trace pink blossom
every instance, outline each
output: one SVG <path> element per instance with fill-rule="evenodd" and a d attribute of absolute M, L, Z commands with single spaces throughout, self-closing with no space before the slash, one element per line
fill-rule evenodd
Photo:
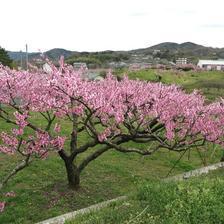
<path fill-rule="evenodd" d="M 8 192 L 4 194 L 6 197 L 15 197 L 16 196 L 15 192 L 11 191 L 12 192 Z"/>
<path fill-rule="evenodd" d="M 23 114 L 21 114 L 16 111 L 14 114 L 14 117 L 15 115 L 17 125 L 21 128 L 23 128 L 29 123 L 25 120 L 28 118 L 27 112 Z"/>
<path fill-rule="evenodd" d="M 107 136 L 108 138 L 111 133 L 111 129 L 110 128 L 106 128 L 104 131 L 99 134 L 98 135 L 98 139 L 101 143 L 102 142 L 107 139 Z"/>
<path fill-rule="evenodd" d="M 4 211 L 5 207 L 6 202 L 5 204 L 5 202 L 0 202 L 0 213 Z"/>
<path fill-rule="evenodd" d="M 59 133 L 61 130 L 61 126 L 57 123 L 56 122 L 54 129 L 55 132 Z"/>
<path fill-rule="evenodd" d="M 59 150 L 63 149 L 66 138 L 64 137 L 58 136 L 52 140 L 51 141 L 50 143 L 57 149 Z"/>
<path fill-rule="evenodd" d="M 8 133 L 3 132 L 0 134 L 1 140 L 0 152 L 5 153 L 15 153 L 21 138 L 23 139 L 21 149 L 25 154 L 32 154 L 44 157 L 47 155 L 49 150 L 59 151 L 64 147 L 65 139 L 62 135 L 58 123 L 69 120 L 72 116 L 76 116 L 79 124 L 86 125 L 85 121 L 89 119 L 101 124 L 101 130 L 91 135 L 97 135 L 99 142 L 115 137 L 120 134 L 133 134 L 136 128 L 140 128 L 142 132 L 149 134 L 154 130 L 150 126 L 151 122 L 155 120 L 165 128 L 160 133 L 162 138 L 168 139 L 171 143 L 177 141 L 184 141 L 187 137 L 189 145 L 197 137 L 203 138 L 213 143 L 223 145 L 224 141 L 224 101 L 220 100 L 210 104 L 206 104 L 204 98 L 199 92 L 195 91 L 190 94 L 186 93 L 179 87 L 175 85 L 167 85 L 137 80 L 130 80 L 126 75 L 120 82 L 110 72 L 105 79 L 99 82 L 95 81 L 90 81 L 83 78 L 82 71 L 75 71 L 69 66 L 64 64 L 62 58 L 57 69 L 49 60 L 48 62 L 53 71 L 47 74 L 42 71 L 35 71 L 31 72 L 11 70 L 2 66 L 0 68 L 0 103 L 4 104 L 8 106 L 12 106 L 12 102 L 19 99 L 18 108 L 12 117 L 15 124 L 12 131 Z M 30 128 L 30 121 L 35 120 L 38 111 L 49 120 L 49 116 L 56 116 L 55 121 L 54 132 L 46 131 L 42 125 L 37 124 L 37 129 L 33 130 L 32 135 L 27 137 L 24 133 L 24 129 Z M 128 124 L 132 124 L 134 130 L 133 133 L 129 133 Z"/>

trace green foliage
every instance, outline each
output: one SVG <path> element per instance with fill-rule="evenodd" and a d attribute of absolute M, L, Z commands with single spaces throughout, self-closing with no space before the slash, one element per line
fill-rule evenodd
<path fill-rule="evenodd" d="M 150 206 L 149 210 L 153 217 L 157 217 L 158 221 L 157 223 L 168 223 L 172 224 L 187 223 L 193 223 L 197 224 L 201 223 L 205 224 L 206 223 L 215 224 L 224 222 L 224 180 L 220 179 L 215 179 L 212 181 L 208 178 L 203 180 L 197 179 L 191 181 L 175 183 L 168 183 L 164 184 L 158 183 L 149 183 L 142 186 L 137 195 L 137 199 L 141 201 L 141 206 L 145 206 L 146 204 Z"/>
<path fill-rule="evenodd" d="M 72 64 L 77 62 L 86 63 L 88 65 L 93 64 L 97 66 L 100 66 L 101 65 L 101 61 L 93 57 L 86 57 L 82 56 L 84 57 L 76 57 L 67 59 L 66 62 L 67 63 L 72 65 Z"/>
<path fill-rule="evenodd" d="M 6 66 L 12 67 L 12 61 L 9 57 L 5 49 L 0 47 L 0 63 L 1 63 Z"/>
<path fill-rule="evenodd" d="M 200 71 L 202 72 L 188 71 L 189 72 L 170 70 L 166 71 L 162 70 L 150 69 L 149 70 L 131 71 L 126 71 L 126 72 L 131 79 L 137 79 L 151 81 L 155 82 L 158 81 L 158 75 L 161 75 L 161 83 L 171 84 L 175 84 L 179 85 L 188 92 L 192 92 L 194 89 L 198 89 L 201 93 L 205 95 L 208 101 L 213 101 L 220 97 L 224 97 L 224 71 Z M 116 71 L 116 75 L 120 77 L 125 73 L 123 69 L 122 71 Z"/>
<path fill-rule="evenodd" d="M 153 57 L 157 58 L 156 57 L 163 59 L 166 59 L 170 61 L 173 61 L 175 56 L 175 55 L 171 53 L 167 48 L 166 50 L 156 53 L 157 54 Z"/>
<path fill-rule="evenodd" d="M 137 192 L 137 193 L 130 197 L 128 201 L 115 203 L 108 207 L 97 212 L 93 212 L 87 215 L 81 216 L 74 220 L 67 223 L 74 224 L 93 224 L 104 223 L 111 224 L 115 223 L 117 224 L 121 223 L 144 224 L 219 224 L 224 223 L 224 180 L 220 178 L 213 178 L 211 182 L 211 177 L 204 178 L 178 182 L 161 182 L 149 181 L 141 183 Z"/>
<path fill-rule="evenodd" d="M 94 64 L 94 65 L 99 67 L 105 65 L 110 62 L 119 62 L 123 60 L 128 60 L 130 56 L 128 54 L 115 52 L 111 51 L 107 51 L 103 52 L 95 52 L 91 53 L 87 52 L 77 53 L 74 55 L 69 57 L 66 61 L 67 63 L 72 64 L 75 62 L 82 62 L 88 64 L 86 65 Z"/>

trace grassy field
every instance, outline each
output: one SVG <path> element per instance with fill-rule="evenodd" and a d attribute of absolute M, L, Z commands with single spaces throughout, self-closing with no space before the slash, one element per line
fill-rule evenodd
<path fill-rule="evenodd" d="M 212 101 L 220 97 L 224 97 L 224 72 L 216 71 L 205 71 L 197 72 L 191 71 L 187 72 L 168 70 L 155 70 L 149 69 L 151 70 L 133 71 L 120 71 L 116 74 L 121 77 L 125 72 L 132 80 L 137 78 L 141 80 L 156 81 L 158 80 L 158 75 L 161 76 L 161 82 L 168 84 L 176 84 L 182 86 L 188 93 L 195 89 L 199 89 L 201 93 L 206 96 L 207 100 Z"/>
<path fill-rule="evenodd" d="M 101 223 L 114 224 L 175 224 L 219 224 L 224 223 L 224 170 L 220 169 L 209 174 L 209 175 L 200 177 L 178 182 L 172 182 L 144 181 L 139 183 L 137 192 L 129 196 L 128 200 L 121 202 L 116 202 L 107 207 L 96 212 L 92 212 L 86 215 L 77 217 L 75 220 L 66 222 L 66 224 L 97 224 Z"/>
<path fill-rule="evenodd" d="M 6 198 L 0 195 L 0 201 L 5 200 L 7 204 L 5 211 L 0 214 L 0 222 L 5 224 L 10 223 L 17 224 L 21 223 L 28 224 L 39 221 L 71 211 L 85 207 L 98 202 L 136 191 L 139 181 L 156 180 L 166 177 L 170 169 L 174 166 L 180 155 L 180 154 L 164 151 L 160 151 L 149 157 L 143 157 L 133 154 L 123 154 L 111 150 L 89 165 L 81 176 L 81 189 L 77 192 L 67 189 L 66 175 L 63 162 L 59 159 L 57 155 L 52 153 L 46 160 L 38 160 L 33 162 L 30 167 L 24 170 L 11 180 L 3 192 L 14 191 L 17 197 L 11 198 Z M 224 73 L 218 72 L 185 73 L 173 74 L 170 71 L 162 72 L 162 82 L 167 83 L 176 83 L 181 85 L 189 91 L 195 88 L 200 88 L 206 95 L 210 101 L 219 96 L 223 96 L 224 89 L 219 86 L 214 86 L 211 84 L 223 84 Z M 172 175 L 193 169 L 203 165 L 201 158 L 197 151 L 193 150 L 188 154 L 186 154 L 180 162 L 175 167 L 170 175 Z M 206 164 L 214 163 L 219 161 L 222 154 L 218 147 L 208 145 L 203 148 L 203 154 L 207 159 Z M 13 168 L 19 159 L 11 156 L 0 155 L 0 178 L 2 178 L 9 170 Z M 136 78 L 155 81 L 156 77 L 156 72 L 155 70 L 128 73 L 131 78 Z M 63 134 L 69 136 L 71 128 L 66 120 L 64 124 Z M 6 130 L 12 127 L 1 122 L 0 130 Z M 37 116 L 34 121 L 41 124 L 42 120 Z M 87 136 L 81 136 L 80 142 L 84 142 Z"/>

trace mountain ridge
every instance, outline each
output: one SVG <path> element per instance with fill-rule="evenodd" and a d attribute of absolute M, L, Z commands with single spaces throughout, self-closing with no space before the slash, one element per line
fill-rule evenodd
<path fill-rule="evenodd" d="M 64 59 L 71 57 L 75 55 L 81 56 L 85 53 L 89 55 L 99 53 L 124 53 L 130 55 L 136 54 L 151 55 L 155 54 L 155 51 L 164 53 L 169 54 L 169 57 L 182 57 L 205 58 L 211 59 L 212 58 L 224 58 L 224 48 L 217 48 L 209 47 L 190 42 L 177 43 L 173 42 L 164 42 L 148 47 L 125 51 L 110 51 L 88 52 L 83 52 L 73 51 L 61 48 L 54 48 L 43 53 L 45 56 L 54 61 L 59 59 L 62 54 L 66 58 Z M 21 57 L 25 59 L 26 53 L 24 52 L 20 52 L 8 51 L 10 58 L 16 61 L 21 60 Z M 40 53 L 36 52 L 28 52 L 29 59 L 33 59 L 40 58 Z M 158 56 L 162 56 L 159 53 Z"/>

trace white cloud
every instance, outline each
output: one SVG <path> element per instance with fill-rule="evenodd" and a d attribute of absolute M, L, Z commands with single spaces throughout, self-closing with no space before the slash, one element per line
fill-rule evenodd
<path fill-rule="evenodd" d="M 1 11 L 0 16 L 1 26 L 0 41 L 0 45 L 5 48 L 11 50 L 17 50 L 24 49 L 25 43 L 29 44 L 30 50 L 37 51 L 37 49 L 46 50 L 57 47 L 81 51 L 93 51 L 110 49 L 115 50 L 125 50 L 146 47 L 165 41 L 181 42 L 190 41 L 206 45 L 217 47 L 224 47 L 224 35 L 222 26 L 224 19 L 223 8 L 224 4 L 223 0 L 204 1 L 200 0 L 195 1 L 191 0 L 130 0 L 1 0 L 0 5 Z"/>

